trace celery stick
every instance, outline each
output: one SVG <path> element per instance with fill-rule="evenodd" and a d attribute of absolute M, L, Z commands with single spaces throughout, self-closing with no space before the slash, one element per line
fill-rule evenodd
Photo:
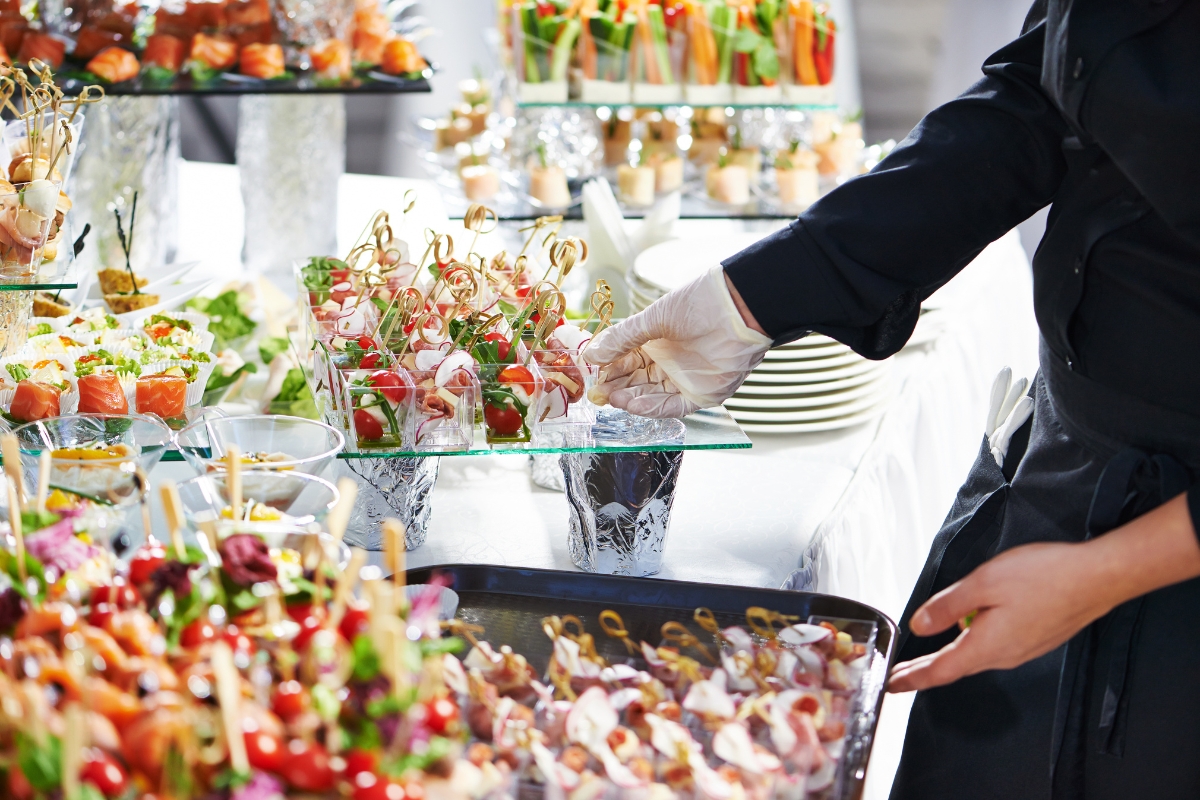
<path fill-rule="evenodd" d="M 647 7 L 648 18 L 654 43 L 655 52 L 664 85 L 675 83 L 671 67 L 665 23 L 662 6 L 652 4 Z"/>
<path fill-rule="evenodd" d="M 573 46 L 581 28 L 579 19 L 573 18 L 566 21 L 560 30 L 554 48 L 553 62 L 550 68 L 550 80 L 566 80 Z"/>
<path fill-rule="evenodd" d="M 538 26 L 537 7 L 535 2 L 529 2 L 522 5 L 520 9 L 522 28 L 525 38 L 524 54 L 525 58 L 525 83 L 540 83 L 541 79 L 537 61 L 537 45 L 533 40 L 537 38 Z"/>
<path fill-rule="evenodd" d="M 713 32 L 716 39 L 719 57 L 718 66 L 717 84 L 724 84 L 729 83 L 731 74 L 734 38 L 734 29 L 733 10 L 723 4 L 713 7 L 711 15 Z"/>

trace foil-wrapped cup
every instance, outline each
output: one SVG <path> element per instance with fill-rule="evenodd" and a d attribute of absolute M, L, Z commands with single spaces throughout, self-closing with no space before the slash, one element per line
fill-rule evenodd
<path fill-rule="evenodd" d="M 426 540 L 432 509 L 432 495 L 439 471 L 440 457 L 394 457 L 390 458 L 359 458 L 340 461 L 359 482 L 358 498 L 345 535 L 346 544 L 370 550 L 383 550 L 381 523 L 386 518 L 397 518 L 404 524 L 406 532 L 406 549 L 411 550 L 421 546 Z"/>
<path fill-rule="evenodd" d="M 664 546 L 683 453 L 679 451 L 639 452 L 565 453 L 560 461 L 566 484 L 566 493 L 570 510 L 568 547 L 573 563 L 583 570 L 597 573 L 636 576 L 654 575 L 661 570 Z"/>

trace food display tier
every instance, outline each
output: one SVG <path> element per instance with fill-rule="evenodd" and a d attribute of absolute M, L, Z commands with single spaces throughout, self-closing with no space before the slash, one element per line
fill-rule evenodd
<path fill-rule="evenodd" d="M 106 94 L 112 96 L 199 95 L 310 94 L 376 95 L 385 94 L 428 93 L 432 90 L 428 77 L 413 80 L 397 78 L 376 72 L 369 72 L 346 81 L 326 84 L 307 76 L 300 76 L 284 79 L 264 80 L 228 73 L 210 81 L 198 82 L 183 74 L 168 82 L 148 80 L 142 77 L 120 83 L 104 85 Z M 86 84 L 96 82 L 70 77 L 60 77 L 60 86 L 67 95 L 78 95 Z"/>
<path fill-rule="evenodd" d="M 482 425 L 476 425 L 473 445 L 466 449 L 450 450 L 436 449 L 413 451 L 394 449 L 355 449 L 350 446 L 338 455 L 339 459 L 376 459 L 503 454 L 537 454 L 682 451 L 697 450 L 749 449 L 753 444 L 737 423 L 723 407 L 698 411 L 680 421 L 652 421 L 634 418 L 642 423 L 625 439 L 604 438 L 603 432 L 597 435 L 597 428 L 578 425 L 569 426 L 569 430 L 551 433 L 527 443 L 487 444 Z M 184 456 L 177 450 L 167 450 L 162 461 L 182 461 Z"/>
<path fill-rule="evenodd" d="M 621 640 L 606 636 L 598 622 L 599 613 L 607 609 L 618 612 L 631 639 L 658 642 L 663 624 L 672 621 L 691 625 L 693 612 L 701 606 L 710 609 L 721 626 L 744 624 L 746 608 L 761 607 L 806 620 L 815 617 L 841 621 L 862 621 L 875 624 L 874 657 L 866 673 L 862 707 L 856 709 L 847 742 L 847 778 L 830 797 L 860 798 L 876 726 L 884 695 L 881 688 L 895 658 L 896 623 L 872 607 L 846 598 L 803 591 L 789 591 L 539 569 L 455 564 L 407 571 L 408 583 L 427 583 L 436 573 L 448 579 L 458 598 L 457 618 L 483 627 L 492 645 L 507 645 L 526 656 L 535 669 L 544 670 L 552 654 L 552 644 L 542 628 L 544 617 L 573 613 L 593 637 L 599 655 L 614 663 L 630 660 Z"/>
<path fill-rule="evenodd" d="M 518 100 L 516 104 L 519 108 L 612 108 L 659 109 L 683 106 L 707 107 L 704 103 L 697 102 L 675 101 L 666 103 L 604 102 L 586 102 L 575 100 L 559 103 L 523 102 Z M 836 111 L 839 106 L 835 103 L 791 103 L 780 101 L 760 103 L 721 103 L 720 106 L 737 110 L 767 108 L 783 110 L 816 111 Z"/>

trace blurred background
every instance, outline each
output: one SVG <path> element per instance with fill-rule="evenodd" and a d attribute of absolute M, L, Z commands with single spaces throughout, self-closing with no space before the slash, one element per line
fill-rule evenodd
<path fill-rule="evenodd" d="M 867 143 L 902 138 L 928 110 L 956 96 L 978 79 L 983 59 L 1018 34 L 1029 5 L 1028 0 L 837 0 L 831 4 L 842 28 L 839 58 L 839 103 L 844 107 L 862 107 Z M 402 147 L 400 134 L 415 116 L 437 116 L 458 99 L 457 81 L 471 76 L 477 67 L 489 73 L 496 60 L 484 34 L 495 25 L 495 0 L 423 0 L 419 10 L 438 33 L 421 43 L 422 50 L 439 68 L 432 95 L 354 96 L 346 98 L 347 122 L 347 172 L 425 177 L 410 148 Z M 183 99 L 183 156 L 190 160 L 234 163 L 237 122 L 237 98 L 199 97 Z"/>

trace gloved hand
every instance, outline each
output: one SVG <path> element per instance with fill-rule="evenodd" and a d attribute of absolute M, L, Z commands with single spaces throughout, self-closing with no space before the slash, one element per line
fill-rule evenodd
<path fill-rule="evenodd" d="M 985 434 L 988 438 L 990 450 L 997 464 L 1002 467 L 1012 437 L 1032 414 L 1034 402 L 1025 392 L 1030 382 L 1025 377 L 1012 384 L 1012 370 L 1006 366 L 997 376 L 993 384 L 989 411 L 985 426 Z"/>
<path fill-rule="evenodd" d="M 726 285 L 723 267 L 717 266 L 696 280 L 664 296 L 643 311 L 598 335 L 583 352 L 585 360 L 602 367 L 599 383 L 592 389 L 591 399 L 599 404 L 609 403 L 637 415 L 660 418 L 683 417 L 700 408 L 715 406 L 727 400 L 760 362 L 771 344 L 771 339 L 745 326 Z"/>

